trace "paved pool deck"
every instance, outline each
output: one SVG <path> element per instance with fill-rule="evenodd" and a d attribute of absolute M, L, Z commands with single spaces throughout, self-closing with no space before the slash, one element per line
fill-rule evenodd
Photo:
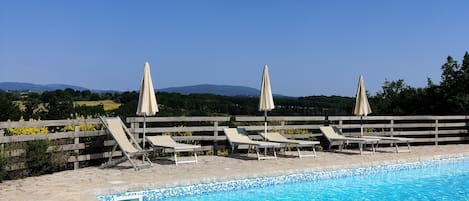
<path fill-rule="evenodd" d="M 445 158 L 469 156 L 469 144 L 461 145 L 419 146 L 412 146 L 412 153 L 394 153 L 394 149 L 388 148 L 381 149 L 376 153 L 363 155 L 328 152 L 318 152 L 317 158 L 306 158 L 280 157 L 276 160 L 265 160 L 257 161 L 254 157 L 245 159 L 245 155 L 239 155 L 226 157 L 218 156 L 199 156 L 199 164 L 181 164 L 177 166 L 164 162 L 156 161 L 151 168 L 135 171 L 127 162 L 114 168 L 102 169 L 95 167 L 89 167 L 76 170 L 65 171 L 52 174 L 15 180 L 7 180 L 0 184 L 0 200 L 13 200 L 20 201 L 33 200 L 40 201 L 45 200 L 58 201 L 97 200 L 97 195 L 177 186 L 230 180 L 306 172 L 349 168 L 366 167 L 378 165 L 411 162 Z"/>

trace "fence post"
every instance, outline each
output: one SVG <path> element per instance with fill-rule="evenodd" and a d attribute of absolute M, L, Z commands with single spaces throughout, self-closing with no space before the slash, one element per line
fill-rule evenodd
<path fill-rule="evenodd" d="M 138 129 L 140 124 L 138 122 L 132 121 L 131 123 L 130 121 L 130 127 L 132 132 L 133 130 L 132 134 L 135 140 L 136 139 L 138 140 L 139 138 L 140 140 L 139 135 L 136 131 L 137 127 Z"/>
<path fill-rule="evenodd" d="M 214 144 L 213 149 L 215 157 L 217 154 L 218 156 L 218 121 L 214 121 Z"/>
<path fill-rule="evenodd" d="M 74 170 L 80 169 L 79 168 L 79 147 L 79 138 L 80 126 L 76 125 L 78 126 L 75 126 L 74 135 L 74 149 L 75 157 L 74 166 Z"/>
<path fill-rule="evenodd" d="M 280 133 L 283 134 L 285 133 L 285 122 L 283 119 L 281 122 L 281 129 Z"/>
<path fill-rule="evenodd" d="M 342 134 L 343 132 L 343 127 L 342 129 L 343 125 L 343 119 L 340 119 L 339 122 L 339 129 Z"/>
<path fill-rule="evenodd" d="M 437 118 L 435 121 L 435 145 L 438 146 L 438 135 L 439 131 L 437 130 L 439 130 L 438 126 L 439 128 L 438 123 L 439 125 L 439 121 Z"/>
<path fill-rule="evenodd" d="M 394 137 L 394 119 L 391 119 L 390 122 L 390 136 L 393 137 Z"/>

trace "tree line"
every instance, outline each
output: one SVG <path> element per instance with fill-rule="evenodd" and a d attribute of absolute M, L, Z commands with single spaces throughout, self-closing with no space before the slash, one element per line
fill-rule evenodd
<path fill-rule="evenodd" d="M 441 66 L 442 73 L 440 84 L 435 84 L 431 79 L 427 78 L 427 86 L 420 88 L 412 87 L 406 84 L 404 80 L 389 81 L 385 81 L 381 91 L 371 98 L 370 103 L 375 114 L 382 115 L 442 115 L 465 114 L 469 113 L 469 54 L 466 52 L 461 63 L 460 63 L 452 57 L 448 56 L 445 63 Z"/>
<path fill-rule="evenodd" d="M 66 89 L 37 93 L 33 92 L 25 93 L 0 91 L 0 121 L 24 119 L 65 119 L 73 117 L 74 115 L 89 116 L 95 117 L 101 115 L 118 116 L 135 116 L 139 95 L 137 91 L 124 92 L 120 93 L 93 93 L 89 91 L 78 91 L 71 89 Z M 157 95 L 159 110 L 158 116 L 215 116 L 238 115 L 261 115 L 262 113 L 258 111 L 258 97 L 235 97 L 210 94 L 194 94 L 184 95 L 177 93 L 158 92 Z M 272 115 L 322 115 L 326 112 L 333 115 L 346 115 L 352 110 L 353 98 L 335 96 L 331 97 L 321 96 L 310 96 L 312 97 L 288 98 L 275 98 L 276 109 L 269 113 Z M 77 101 L 95 101 L 97 100 L 111 100 L 121 105 L 117 109 L 105 111 L 103 105 L 90 106 L 73 104 Z"/>
<path fill-rule="evenodd" d="M 373 115 L 435 115 L 466 114 L 469 110 L 469 54 L 466 52 L 461 63 L 449 56 L 446 62 L 441 66 L 442 74 L 440 84 L 435 84 L 430 78 L 426 87 L 418 88 L 407 85 L 404 80 L 385 81 L 380 91 L 375 96 L 369 96 L 370 103 L 373 111 Z M 93 116 L 105 115 L 134 116 L 137 107 L 138 91 L 107 93 L 97 93 L 87 90 L 82 91 L 70 89 L 47 91 L 41 93 L 29 92 L 12 92 L 0 91 L 0 121 L 24 119 L 65 119 L 70 118 L 74 115 Z M 210 94 L 194 94 L 184 95 L 176 93 L 158 92 L 157 97 L 160 111 L 157 116 L 206 116 L 229 115 L 263 115 L 258 110 L 258 97 L 235 97 Z M 328 96 L 309 96 L 300 98 L 274 97 L 276 108 L 268 114 L 273 115 L 298 116 L 321 115 L 351 115 L 354 104 L 354 97 Z M 120 104 L 119 108 L 105 111 L 103 105 L 90 106 L 73 104 L 77 101 L 96 101 L 99 100 L 111 100 Z"/>

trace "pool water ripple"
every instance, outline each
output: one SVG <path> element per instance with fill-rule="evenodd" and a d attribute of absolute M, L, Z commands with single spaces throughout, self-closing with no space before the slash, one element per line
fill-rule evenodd
<path fill-rule="evenodd" d="M 469 200 L 469 167 L 469 158 L 463 157 L 408 163 L 383 165 L 361 168 L 355 168 L 326 171 L 315 171 L 306 173 L 238 180 L 159 189 L 110 195 L 99 196 L 99 201 L 107 201 L 118 200 L 119 197 L 133 195 L 142 197 L 144 201 L 166 200 L 171 201 L 198 200 L 298 200 L 419 200 Z"/>

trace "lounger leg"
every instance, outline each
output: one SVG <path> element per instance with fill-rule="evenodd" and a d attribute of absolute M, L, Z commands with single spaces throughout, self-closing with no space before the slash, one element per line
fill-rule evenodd
<path fill-rule="evenodd" d="M 297 151 L 299 159 L 303 158 L 302 157 L 300 152 L 300 148 L 301 147 L 297 146 Z"/>
<path fill-rule="evenodd" d="M 116 165 L 121 163 L 129 159 L 127 158 L 129 157 L 123 156 L 122 157 L 106 162 L 101 165 L 101 168 L 111 167 L 116 166 Z"/>
<path fill-rule="evenodd" d="M 411 152 L 411 147 L 409 142 L 407 142 L 407 148 L 409 149 L 404 151 L 397 148 L 397 144 L 396 142 L 396 146 L 398 153 L 401 152 Z"/>
<path fill-rule="evenodd" d="M 316 153 L 314 145 L 313 144 L 312 149 L 313 154 L 303 154 L 302 156 L 301 152 L 301 148 L 298 146 L 297 145 L 297 150 L 299 158 L 299 159 L 309 157 L 315 157 L 317 156 Z"/>
<path fill-rule="evenodd" d="M 376 146 L 378 146 L 374 143 L 369 144 L 371 145 L 372 151 L 374 153 L 376 149 Z M 366 145 L 365 143 L 365 147 L 366 149 Z"/>
<path fill-rule="evenodd" d="M 130 163 L 131 163 L 135 170 L 139 170 L 138 166 L 137 166 L 129 156 L 127 156 L 128 159 Z"/>
<path fill-rule="evenodd" d="M 273 146 L 273 152 L 275 160 L 277 160 L 277 157 L 275 148 Z"/>
<path fill-rule="evenodd" d="M 261 159 L 259 152 L 259 148 L 257 147 L 256 147 L 256 152 L 258 160 L 262 160 Z"/>
<path fill-rule="evenodd" d="M 135 168 L 136 170 L 140 170 L 146 168 L 152 167 L 153 165 L 149 159 L 147 158 L 149 157 L 146 157 L 148 161 L 147 160 L 148 164 L 149 165 L 144 165 L 136 166 Z"/>
<path fill-rule="evenodd" d="M 313 145 L 312 148 L 313 152 L 313 156 L 316 157 L 317 156 L 315 148 L 315 145 Z"/>
<path fill-rule="evenodd" d="M 116 146 L 115 144 L 113 148 L 110 156 L 108 162 L 109 164 L 111 162 L 113 157 L 113 153 L 114 153 L 118 145 L 116 143 Z"/>
<path fill-rule="evenodd" d="M 144 154 L 144 158 L 149 164 L 149 166 L 153 166 L 153 164 L 147 155 L 148 154 Z"/>
<path fill-rule="evenodd" d="M 196 164 L 198 163 L 198 159 L 196 151 L 193 151 L 193 154 L 194 160 L 178 160 L 177 153 L 180 153 L 180 151 L 174 150 L 173 155 L 174 153 L 173 159 L 176 165 L 182 164 L 185 163 L 196 163 Z M 186 151 L 181 151 L 184 152 Z M 189 156 L 190 158 L 190 155 Z"/>
<path fill-rule="evenodd" d="M 254 148 L 250 145 L 248 145 L 247 156 L 248 158 L 249 156 L 250 151 Z M 259 151 L 257 147 L 256 148 L 256 153 L 258 156 L 259 158 L 259 152 L 258 154 Z"/>
<path fill-rule="evenodd" d="M 102 168 L 114 166 L 114 165 L 118 164 L 118 161 L 124 161 L 122 160 L 114 160 L 113 162 L 112 158 L 113 160 L 113 154 L 115 151 L 118 145 L 116 145 L 118 144 L 114 145 L 112 151 L 111 150 L 110 156 L 107 162 L 103 163 L 101 166 Z M 125 158 L 124 156 L 123 158 Z"/>

